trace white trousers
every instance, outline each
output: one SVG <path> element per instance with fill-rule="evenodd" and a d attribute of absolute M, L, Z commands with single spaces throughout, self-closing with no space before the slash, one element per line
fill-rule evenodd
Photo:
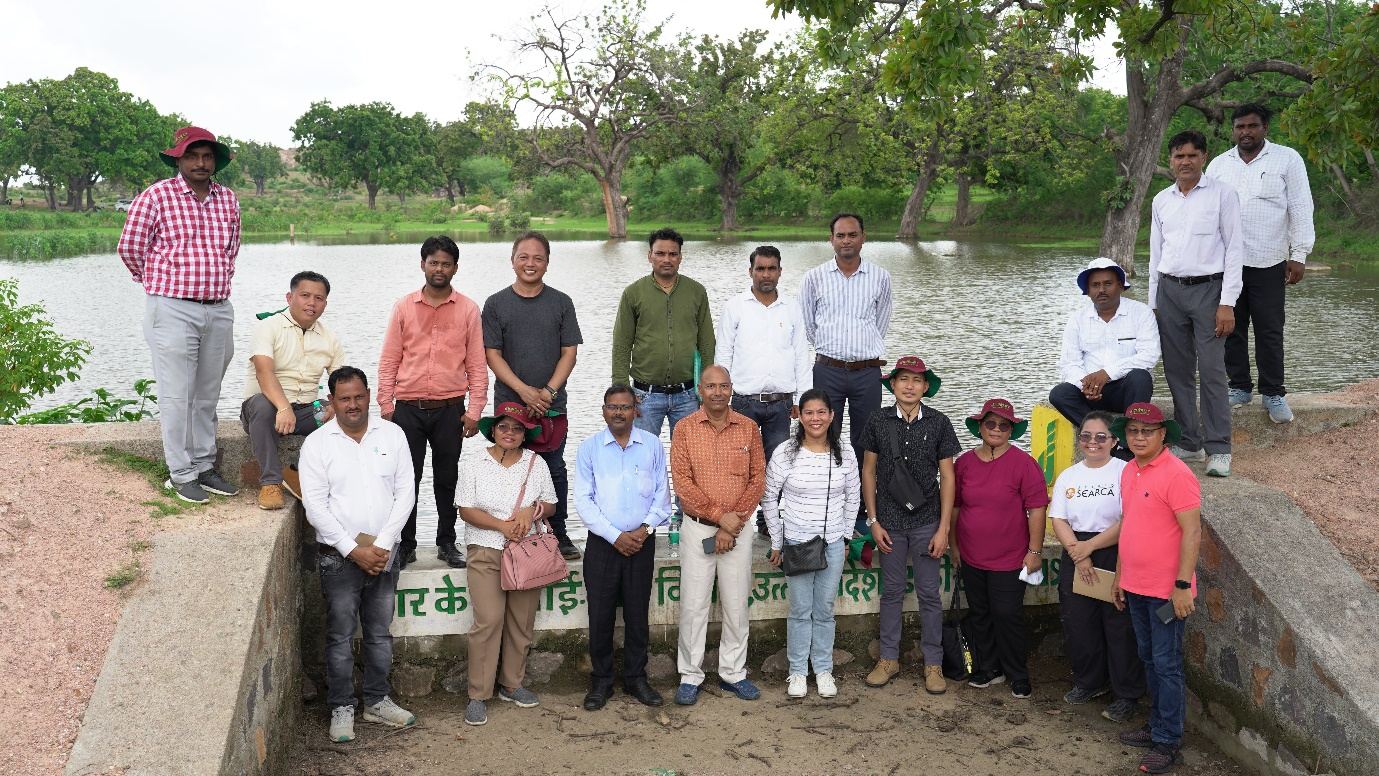
<path fill-rule="evenodd" d="M 702 546 L 704 539 L 715 535 L 718 528 L 687 519 L 682 524 L 680 552 L 680 601 L 678 665 L 682 683 L 699 686 L 706 676 L 702 666 L 714 584 L 717 579 L 721 626 L 718 674 L 723 681 L 734 683 L 747 678 L 746 663 L 749 630 L 748 603 L 753 576 L 752 571 L 754 527 L 750 523 L 744 527 L 733 549 L 724 554 L 705 554 Z"/>

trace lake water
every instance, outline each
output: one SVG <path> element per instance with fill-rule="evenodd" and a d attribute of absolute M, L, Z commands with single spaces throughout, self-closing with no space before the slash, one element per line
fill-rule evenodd
<path fill-rule="evenodd" d="M 977 410 L 985 398 L 1004 395 L 1023 416 L 1054 385 L 1060 337 L 1068 312 L 1081 301 L 1073 278 L 1091 257 L 1073 250 L 1032 248 L 1000 243 L 936 242 L 909 243 L 867 242 L 863 256 L 892 272 L 896 309 L 887 339 L 887 358 L 917 352 L 943 377 L 943 391 L 929 403 L 956 420 Z M 291 274 L 308 268 L 326 274 L 334 287 L 324 320 L 341 336 L 350 362 L 375 377 L 383 325 L 396 298 L 422 285 L 417 244 L 325 245 L 306 242 L 244 245 L 238 260 L 232 299 L 236 309 L 236 358 L 225 378 L 220 407 L 221 418 L 237 418 L 246 376 L 248 339 L 256 312 L 281 308 Z M 133 380 L 153 374 L 141 330 L 145 295 L 114 254 L 38 261 L 0 261 L 0 276 L 17 277 L 22 302 L 42 302 L 62 334 L 91 341 L 94 349 L 79 381 L 40 401 L 37 409 L 80 398 L 96 387 L 108 387 L 118 395 L 132 395 Z M 1287 368 L 1289 389 L 1300 392 L 1324 391 L 1379 374 L 1379 271 L 1312 273 L 1288 294 Z M 585 341 L 570 382 L 570 464 L 580 441 L 603 426 L 599 406 L 610 376 L 611 327 L 622 288 L 648 271 L 645 243 L 624 241 L 556 242 L 547 281 L 574 298 Z M 754 243 L 688 242 L 681 272 L 705 284 L 716 315 L 726 300 L 748 288 L 746 257 Z M 481 305 L 487 296 L 512 282 L 508 244 L 463 242 L 455 286 Z M 827 242 L 777 242 L 784 256 L 783 292 L 795 294 L 804 271 L 832 257 Z M 428 489 L 422 496 L 422 546 L 434 535 L 434 505 Z M 1143 300 L 1145 279 L 1136 278 L 1129 296 Z M 479 454 L 483 441 L 477 437 L 465 446 L 465 455 Z M 1156 396 L 1168 396 L 1159 374 Z M 973 442 L 963 429 L 958 430 L 965 447 Z M 571 533 L 583 536 L 575 520 Z"/>

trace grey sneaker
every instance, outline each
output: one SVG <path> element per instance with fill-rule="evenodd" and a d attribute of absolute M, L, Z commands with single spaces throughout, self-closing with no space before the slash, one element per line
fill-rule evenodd
<path fill-rule="evenodd" d="M 1170 448 L 1171 453 L 1183 461 L 1203 461 L 1207 458 L 1205 450 L 1189 451 L 1179 446 L 1175 445 Z"/>
<path fill-rule="evenodd" d="M 1293 422 L 1294 416 L 1284 396 L 1264 396 L 1262 400 L 1271 421 L 1278 424 Z"/>
<path fill-rule="evenodd" d="M 1214 454 L 1209 456 L 1206 469 L 1206 475 L 1217 477 L 1229 477 L 1231 465 L 1231 454 L 1227 453 L 1225 454 Z"/>
<path fill-rule="evenodd" d="M 333 708 L 329 730 L 329 737 L 332 742 L 346 742 L 354 740 L 355 736 L 354 729 L 354 706 L 341 706 Z"/>
<path fill-rule="evenodd" d="M 363 707 L 362 717 L 364 721 L 384 724 L 393 727 L 406 727 L 417 723 L 414 714 L 400 707 L 388 696 L 384 696 L 378 703 Z"/>
<path fill-rule="evenodd" d="M 501 700 L 514 703 L 520 708 L 530 708 L 540 705 L 539 697 L 533 692 L 526 688 L 522 687 L 509 691 L 508 689 L 500 687 L 498 696 Z"/>
<path fill-rule="evenodd" d="M 239 488 L 226 480 L 213 468 L 199 474 L 198 481 L 202 488 L 211 493 L 224 496 L 236 496 L 239 492 Z"/>
<path fill-rule="evenodd" d="M 471 699 L 468 703 L 464 717 L 464 722 L 469 725 L 474 726 L 481 726 L 487 723 L 486 705 L 484 701 L 475 699 Z"/>
<path fill-rule="evenodd" d="M 203 504 L 209 502 L 209 495 L 196 480 L 184 483 L 173 483 L 170 479 L 165 481 L 164 488 L 171 490 L 178 499 L 192 504 Z"/>
<path fill-rule="evenodd" d="M 1104 687 L 1097 689 L 1089 689 L 1078 686 L 1074 686 L 1071 690 L 1066 693 L 1063 698 L 1064 702 L 1075 705 L 1086 703 L 1091 700 L 1106 694 L 1109 692 L 1109 687 Z"/>
<path fill-rule="evenodd" d="M 1232 408 L 1242 407 L 1249 404 L 1252 400 L 1252 393 L 1249 391 L 1231 388 L 1228 393 L 1229 403 Z"/>
<path fill-rule="evenodd" d="M 1134 715 L 1137 710 L 1137 701 L 1133 699 L 1115 699 L 1107 708 L 1102 711 L 1102 716 L 1111 721 L 1119 724 L 1123 724 L 1129 721 Z"/>

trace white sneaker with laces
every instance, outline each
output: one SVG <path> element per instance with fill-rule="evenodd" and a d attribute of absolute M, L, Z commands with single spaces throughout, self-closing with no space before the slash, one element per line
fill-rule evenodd
<path fill-rule="evenodd" d="M 807 694 L 807 680 L 805 676 L 796 674 L 788 676 L 787 697 L 792 698 L 804 698 Z"/>
<path fill-rule="evenodd" d="M 816 680 L 818 693 L 821 698 L 831 698 L 836 696 L 838 691 L 835 680 L 831 672 L 826 672 L 816 675 Z"/>
<path fill-rule="evenodd" d="M 1263 396 L 1263 402 L 1271 421 L 1275 423 L 1288 423 L 1293 421 L 1294 416 L 1284 396 Z"/>
<path fill-rule="evenodd" d="M 363 708 L 363 721 L 379 723 L 394 727 L 406 727 L 416 723 L 416 718 L 412 713 L 400 707 L 386 695 L 377 703 Z"/>
<path fill-rule="evenodd" d="M 354 706 L 341 706 L 333 708 L 329 730 L 329 737 L 332 742 L 346 742 L 354 740 L 355 736 L 354 729 Z"/>
<path fill-rule="evenodd" d="M 1205 474 L 1209 476 L 1220 477 L 1229 477 L 1230 473 L 1232 456 L 1228 453 L 1224 454 L 1214 454 L 1209 456 Z"/>

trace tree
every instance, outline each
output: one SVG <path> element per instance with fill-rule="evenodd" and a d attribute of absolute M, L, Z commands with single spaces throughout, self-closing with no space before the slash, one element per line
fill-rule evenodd
<path fill-rule="evenodd" d="M 20 306 L 18 302 L 18 280 L 3 277 L 0 281 L 0 423 L 9 423 L 36 398 L 50 393 L 64 383 L 76 379 L 91 347 L 86 341 L 66 339 L 55 330 L 44 309 L 39 304 Z"/>
<path fill-rule="evenodd" d="M 286 175 L 286 167 L 282 159 L 280 149 L 270 144 L 246 141 L 238 144 L 235 150 L 235 163 L 239 165 L 245 176 L 254 182 L 256 196 L 262 196 L 265 192 L 266 181 Z"/>
<path fill-rule="evenodd" d="M 530 142 L 533 154 L 548 169 L 579 168 L 593 176 L 601 188 L 609 237 L 627 237 L 628 204 L 622 193 L 622 179 L 635 145 L 657 125 L 677 119 L 683 99 L 676 93 L 683 88 L 684 57 L 678 52 L 687 47 L 686 41 L 662 42 L 662 25 L 643 26 L 644 4 L 641 0 L 614 0 L 597 15 L 560 20 L 549 6 L 532 19 L 536 26 L 526 32 L 516 47 L 520 58 L 536 60 L 530 69 L 515 72 L 498 64 L 484 67 L 503 84 L 509 99 L 532 106 L 536 114 Z"/>
<path fill-rule="evenodd" d="M 362 184 L 366 190 L 370 209 L 376 209 L 377 192 L 386 186 L 391 191 L 405 190 L 417 176 L 412 167 L 423 153 L 420 134 L 415 127 L 415 117 L 403 117 L 390 104 L 381 102 L 333 107 L 327 100 L 313 104 L 293 125 L 293 137 L 300 145 L 298 161 L 304 170 L 336 187 L 344 188 Z"/>
<path fill-rule="evenodd" d="M 8 190 L 11 180 L 19 175 L 24 162 L 23 150 L 27 141 L 17 113 L 18 97 L 16 86 L 8 85 L 0 88 L 0 205 L 8 201 Z"/>
<path fill-rule="evenodd" d="M 478 133 L 466 122 L 462 120 L 439 126 L 433 132 L 433 151 L 438 175 L 450 204 L 455 204 L 457 194 L 462 197 L 466 195 L 463 171 L 465 162 L 475 155 L 481 143 Z"/>
<path fill-rule="evenodd" d="M 1306 68 L 1258 46 L 1257 29 L 1279 25 L 1289 13 L 1278 0 L 1254 4 L 1247 12 L 1234 5 L 1219 3 L 1179 3 L 1174 0 L 1029 0 L 935 0 L 914 6 L 883 0 L 768 0 L 779 11 L 796 11 L 808 18 L 829 20 L 834 31 L 843 31 L 864 19 L 879 4 L 892 19 L 886 69 L 889 82 L 913 97 L 940 96 L 973 89 L 982 77 L 988 59 L 1002 57 L 1002 49 L 991 44 L 1002 20 L 1012 16 L 1018 26 L 1040 26 L 1055 32 L 1066 30 L 1074 43 L 1102 35 L 1113 25 L 1117 50 L 1126 63 L 1127 122 L 1116 158 L 1122 177 L 1109 198 L 1100 251 L 1133 270 L 1134 246 L 1145 196 L 1160 158 L 1166 127 L 1179 108 L 1215 95 L 1229 84 L 1265 73 L 1278 73 L 1306 83 L 1312 79 Z M 1217 67 L 1195 79 L 1186 78 L 1188 54 L 1219 59 Z M 1064 74 L 1082 78 L 1090 71 L 1090 59 L 1074 52 L 1063 62 Z M 825 51 L 833 44 L 821 37 Z"/>

